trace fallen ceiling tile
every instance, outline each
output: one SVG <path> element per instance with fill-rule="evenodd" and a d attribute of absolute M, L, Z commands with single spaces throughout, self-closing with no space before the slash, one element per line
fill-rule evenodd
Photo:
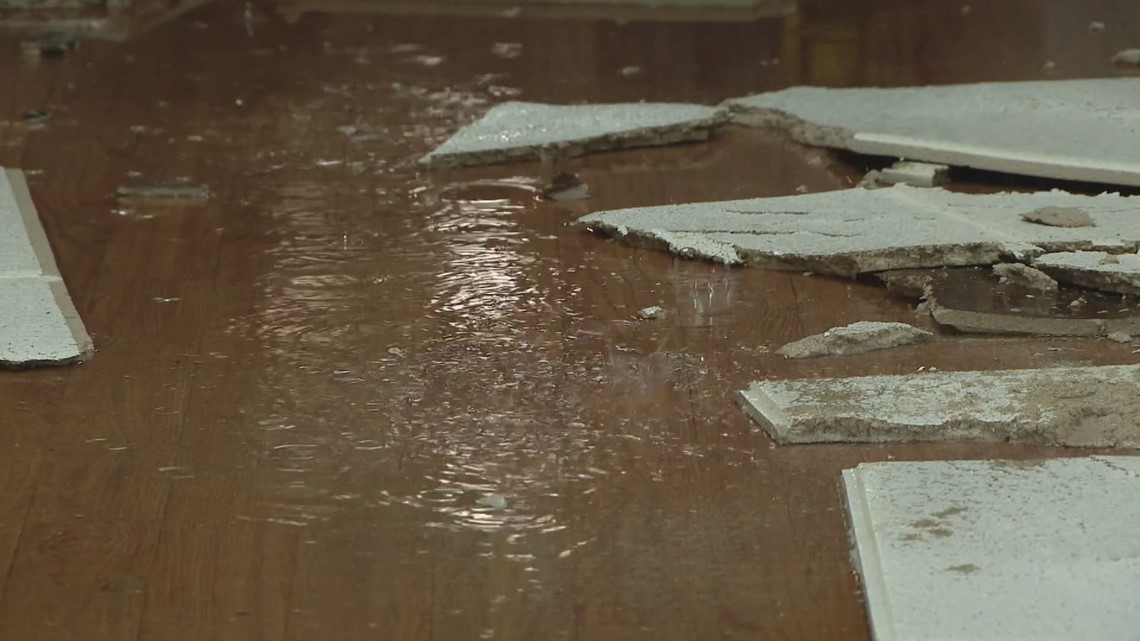
<path fill-rule="evenodd" d="M 1088 447 L 1140 447 L 1140 365 L 981 372 L 970 371 L 842 378 L 775 380 L 756 382 L 739 395 L 745 410 L 780 443 L 859 442 L 940 442 L 944 441 L 1025 442 Z"/>
<path fill-rule="evenodd" d="M 1006 257 L 1024 258 L 1047 252 L 1095 249 L 1133 252 L 1140 242 L 1140 219 L 1134 214 L 1140 199 L 1116 195 L 1084 196 L 1057 191 L 1026 194 L 1013 193 L 976 195 L 899 185 L 884 189 L 853 189 L 783 197 L 648 207 L 593 213 L 578 220 L 589 228 L 640 245 L 667 250 L 680 255 L 731 264 L 852 276 L 860 273 L 901 269 L 992 264 Z M 1080 207 L 1098 221 L 1095 227 L 1070 228 L 1045 226 L 1024 221 L 1020 215 L 1045 207 Z"/>
<path fill-rule="evenodd" d="M 877 641 L 1084 639 L 1111 641 L 1135 639 L 1140 608 L 1140 538 L 1135 535 L 1134 524 L 1140 521 L 1140 502 L 1133 499 L 1140 491 L 1140 458 L 1115 456 L 1028 461 L 946 461 L 867 463 L 844 471 L 842 476 L 854 547 L 853 561 L 860 576 L 873 635 Z"/>
<path fill-rule="evenodd" d="M 794 359 L 815 357 L 829 355 L 852 355 L 916 344 L 933 340 L 933 334 L 904 323 L 861 321 L 842 327 L 833 328 L 821 334 L 813 335 L 786 345 L 778 350 L 779 354 Z"/>
<path fill-rule="evenodd" d="M 1123 185 L 1140 186 L 1140 82 L 1131 78 L 1116 78 L 891 88 L 830 89 L 813 87 L 796 87 L 727 101 L 735 120 L 744 124 L 785 129 L 797 140 L 808 144 L 846 149 L 860 153 L 881 155 L 1041 177 Z"/>
<path fill-rule="evenodd" d="M 86 358 L 94 349 L 61 279 L 47 239 L 40 224 L 21 172 L 3 169 L 0 173 L 0 299 L 6 303 L 0 307 L 0 365 L 12 367 L 72 362 Z"/>
<path fill-rule="evenodd" d="M 566 106 L 518 102 L 507 102 L 494 107 L 479 120 L 461 129 L 436 149 L 422 158 L 420 163 L 438 167 L 453 167 L 540 159 L 545 156 L 572 157 L 596 151 L 671 144 L 709 139 L 714 127 L 724 120 L 723 112 L 716 108 L 689 104 L 665 103 L 642 103 Z"/>
<path fill-rule="evenodd" d="M 978 268 L 965 268 L 930 270 L 905 270 L 877 273 L 875 277 L 885 283 L 892 294 L 907 298 L 925 300 L 924 307 L 939 324 L 970 333 L 1043 335 L 1050 336 L 1104 336 L 1118 332 L 1134 333 L 1140 330 L 1140 302 L 1109 293 L 1073 288 L 1057 288 L 1045 291 L 1036 286 L 1014 283 L 1001 276 L 997 268 L 1007 264 L 995 265 L 994 273 Z"/>
<path fill-rule="evenodd" d="M 1106 291 L 1134 295 L 1140 294 L 1140 254 L 1110 254 L 1102 252 L 1083 251 L 1044 254 L 1034 259 L 1033 265 L 1060 281 Z"/>

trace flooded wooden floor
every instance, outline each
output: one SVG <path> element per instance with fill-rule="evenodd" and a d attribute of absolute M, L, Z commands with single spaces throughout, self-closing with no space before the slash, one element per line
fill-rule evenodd
<path fill-rule="evenodd" d="M 580 214 L 608 208 L 837 189 L 859 180 L 865 161 L 800 147 L 772 133 L 733 130 L 709 144 L 608 154 L 547 166 L 531 164 L 426 174 L 415 159 L 496 101 L 718 100 L 792 84 L 865 85 L 1112 75 L 1107 57 L 1129 43 L 1138 15 L 1134 3 L 1018 1 L 1002 3 L 816 0 L 789 16 L 746 23 L 691 24 L 313 13 L 289 23 L 265 3 L 216 2 L 123 43 L 85 41 L 70 57 L 36 62 L 9 52 L 0 62 L 0 165 L 24 169 L 62 271 L 99 351 L 89 364 L 0 375 L 0 640 L 479 639 L 867 639 L 869 634 L 849 555 L 838 485 L 840 469 L 869 460 L 1069 455 L 1071 450 L 970 445 L 776 447 L 739 411 L 732 393 L 757 378 L 1135 362 L 1129 346 L 1082 340 L 985 339 L 946 335 L 928 346 L 840 359 L 785 361 L 771 352 L 785 342 L 856 320 L 909 320 L 910 308 L 873 285 L 810 276 L 718 267 L 608 242 L 569 224 Z M 173 181 L 184 177 L 210 186 L 211 199 L 176 203 L 116 197 L 126 180 Z M 537 201 L 534 187 L 561 170 L 579 172 L 596 196 L 582 204 Z M 672 312 L 666 321 L 636 322 L 635 311 L 653 304 Z M 970 188 L 1037 186 L 972 174 Z M 52 112 L 40 127 L 20 119 L 31 109 Z M 18 52 L 18 36 L 4 35 L 3 51 Z"/>

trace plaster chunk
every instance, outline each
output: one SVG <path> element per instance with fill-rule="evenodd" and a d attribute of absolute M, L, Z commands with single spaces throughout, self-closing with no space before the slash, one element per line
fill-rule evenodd
<path fill-rule="evenodd" d="M 777 352 L 788 358 L 798 359 L 829 355 L 851 355 L 915 344 L 932 340 L 933 334 L 904 323 L 860 321 L 843 327 L 833 328 L 824 333 L 807 337 L 784 346 Z"/>
<path fill-rule="evenodd" d="M 899 161 L 893 165 L 880 171 L 875 179 L 880 184 L 889 185 L 902 183 L 918 187 L 932 187 L 946 184 L 949 180 L 949 167 L 945 165 L 910 161 Z"/>
<path fill-rule="evenodd" d="M 1043 207 L 1022 215 L 1026 221 L 1054 227 L 1090 227 L 1096 225 L 1087 211 L 1079 208 L 1049 207 Z"/>
<path fill-rule="evenodd" d="M 814 87 L 798 87 L 726 101 L 734 120 L 742 124 L 783 129 L 800 142 L 870 154 L 1041 177 L 1123 185 L 1140 186 L 1140 134 L 1136 125 L 1140 111 L 1135 78 L 1095 79 L 992 83 L 896 88 L 833 89 Z"/>
<path fill-rule="evenodd" d="M 1058 283 L 1052 278 L 1043 272 L 1032 267 L 1018 263 L 1000 263 L 993 266 L 993 273 L 1001 278 L 1001 282 L 1008 283 L 1046 292 L 1058 290 Z"/>
<path fill-rule="evenodd" d="M 422 164 L 438 167 L 451 167 L 535 160 L 548 156 L 571 157 L 596 151 L 663 145 L 708 139 L 715 127 L 724 121 L 723 112 L 716 108 L 698 105 L 674 103 L 637 103 L 567 106 L 520 102 L 507 102 L 494 107 L 479 120 L 461 129 L 433 151 L 421 159 Z"/>

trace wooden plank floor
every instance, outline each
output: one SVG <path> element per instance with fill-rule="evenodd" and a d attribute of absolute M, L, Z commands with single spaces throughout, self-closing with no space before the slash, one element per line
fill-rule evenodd
<path fill-rule="evenodd" d="M 514 97 L 544 101 L 686 100 L 708 102 L 797 83 L 895 84 L 1112 75 L 1106 58 L 1134 32 L 1140 13 L 1130 2 L 1085 2 L 1060 14 L 1046 0 L 1019 0 L 963 13 L 960 1 L 816 0 L 787 17 L 740 24 L 639 23 L 309 14 L 290 24 L 265 3 L 215 2 L 125 43 L 84 42 L 71 57 L 34 62 L 10 53 L 0 64 L 0 165 L 24 169 L 63 273 L 99 352 L 81 367 L 0 373 L 0 640 L 486 639 L 864 639 L 869 637 L 850 558 L 837 486 L 840 470 L 865 460 L 1055 456 L 1082 452 L 973 445 L 775 447 L 742 415 L 731 394 L 755 378 L 1135 362 L 1131 349 L 1111 342 L 943 337 L 929 346 L 842 359 L 787 362 L 770 353 L 782 343 L 853 320 L 909 320 L 909 308 L 870 285 L 803 275 L 726 269 L 621 246 L 568 225 L 579 214 L 606 208 L 839 189 L 860 178 L 863 161 L 800 147 L 768 132 L 732 131 L 709 144 L 601 155 L 548 167 L 521 165 L 426 174 L 412 161 L 492 103 Z M 209 185 L 214 197 L 203 203 L 119 201 L 115 187 L 135 175 L 152 181 L 187 177 Z M 559 170 L 577 171 L 596 195 L 578 206 L 537 202 L 528 187 Z M 673 312 L 667 322 L 634 322 L 634 312 L 652 304 Z M 19 117 L 34 108 L 53 112 L 46 126 L 33 129 Z M 1029 186 L 975 175 L 974 190 Z M 522 44 L 521 56 L 504 60 L 491 50 L 503 42 Z M 0 49 L 16 52 L 18 37 L 4 35 Z M 1109 23 L 1103 35 L 1086 31 L 1093 19 Z"/>

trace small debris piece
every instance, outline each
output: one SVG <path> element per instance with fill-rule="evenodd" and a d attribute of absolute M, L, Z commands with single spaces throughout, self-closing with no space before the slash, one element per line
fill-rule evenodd
<path fill-rule="evenodd" d="M 406 351 L 397 347 L 391 347 L 386 351 L 390 354 L 398 358 L 402 359 L 406 357 Z"/>
<path fill-rule="evenodd" d="M 78 42 L 77 34 L 71 32 L 51 32 L 32 40 L 26 41 L 20 44 L 25 55 L 31 56 L 54 57 L 66 55 L 75 49 Z"/>
<path fill-rule="evenodd" d="M 619 73 L 625 77 L 631 77 L 639 74 L 642 72 L 642 68 L 639 66 L 634 66 L 630 65 L 622 68 Z"/>
<path fill-rule="evenodd" d="M 1111 59 L 1112 64 L 1121 67 L 1127 67 L 1140 68 L 1140 47 L 1118 51 Z"/>
<path fill-rule="evenodd" d="M 1033 260 L 1033 265 L 1059 281 L 1084 287 L 1122 294 L 1140 295 L 1140 254 L 1126 254 L 1114 255 L 1103 252 L 1085 251 L 1048 253 Z"/>
<path fill-rule="evenodd" d="M 509 43 L 501 42 L 493 45 L 492 49 L 492 53 L 497 56 L 504 59 L 513 59 L 518 58 L 521 54 L 524 46 L 520 43 Z"/>
<path fill-rule="evenodd" d="M 149 199 L 185 199 L 204 200 L 210 198 L 210 192 L 207 186 L 181 180 L 166 182 L 150 182 L 131 179 L 118 188 L 118 196 Z"/>
<path fill-rule="evenodd" d="M 1007 283 L 1045 292 L 1058 290 L 1058 283 L 1052 278 L 1040 270 L 1018 263 L 1003 263 L 994 265 L 992 269 L 995 275 L 999 276 L 1002 283 Z"/>
<path fill-rule="evenodd" d="M 32 110 L 23 113 L 21 117 L 24 121 L 34 125 L 44 124 L 51 119 L 52 115 L 51 111 L 41 110 Z"/>
<path fill-rule="evenodd" d="M 830 355 L 851 355 L 915 344 L 932 340 L 933 334 L 904 323 L 861 321 L 843 327 L 833 328 L 822 334 L 814 335 L 786 345 L 776 352 L 786 357 L 798 359 Z"/>
<path fill-rule="evenodd" d="M 487 494 L 477 499 L 476 503 L 481 506 L 496 509 L 505 509 L 508 505 L 508 501 L 505 495 L 495 493 Z"/>
<path fill-rule="evenodd" d="M 667 312 L 662 308 L 658 306 L 652 306 L 641 309 L 637 313 L 637 317 L 642 320 L 662 320 L 667 318 L 668 316 Z"/>
<path fill-rule="evenodd" d="M 1095 226 L 1095 223 L 1087 211 L 1077 207 L 1042 207 L 1022 215 L 1023 220 L 1030 222 L 1053 227 L 1074 228 Z"/>
<path fill-rule="evenodd" d="M 1132 343 L 1132 338 L 1130 334 L 1123 332 L 1114 332 L 1107 335 L 1106 338 L 1112 341 L 1120 343 Z"/>
<path fill-rule="evenodd" d="M 842 378 L 775 379 L 755 382 L 739 395 L 745 410 L 781 444 L 835 442 L 870 443 L 901 442 L 1025 442 L 1051 445 L 1134 448 L 1140 445 L 1140 395 L 1135 394 L 1140 381 L 1140 365 L 990 371 L 964 371 Z"/>
<path fill-rule="evenodd" d="M 1106 23 L 1099 21 L 1090 22 L 1087 28 L 1088 32 L 1092 34 L 1098 34 L 1103 33 L 1106 29 Z"/>
<path fill-rule="evenodd" d="M 589 186 L 576 175 L 568 172 L 561 172 L 554 177 L 551 182 L 542 192 L 543 197 L 550 200 L 564 201 L 585 199 L 590 197 Z"/>
<path fill-rule="evenodd" d="M 899 161 L 893 165 L 880 171 L 876 181 L 881 184 L 890 185 L 901 183 L 919 187 L 934 187 L 949 183 L 949 169 L 947 165 L 908 161 Z"/>
<path fill-rule="evenodd" d="M 878 170 L 871 170 L 864 176 L 856 186 L 860 188 L 869 189 L 874 189 L 884 186 L 881 182 L 881 172 Z"/>

